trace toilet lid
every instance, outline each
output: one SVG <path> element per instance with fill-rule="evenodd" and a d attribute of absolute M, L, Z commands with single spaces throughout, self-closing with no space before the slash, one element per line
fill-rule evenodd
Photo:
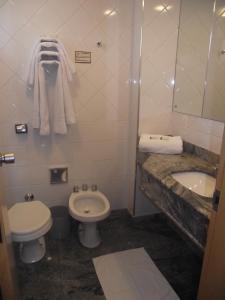
<path fill-rule="evenodd" d="M 30 202 L 25 202 L 17 203 L 10 208 L 8 212 L 10 228 L 13 234 L 14 233 L 20 234 L 29 233 L 38 230 L 48 222 L 51 216 L 51 213 L 48 207 L 41 202 L 39 201 L 32 201 Z"/>

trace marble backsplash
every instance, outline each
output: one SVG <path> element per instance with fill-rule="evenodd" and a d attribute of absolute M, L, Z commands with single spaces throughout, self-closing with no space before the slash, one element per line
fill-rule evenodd
<path fill-rule="evenodd" d="M 217 154 L 206 149 L 205 149 L 193 144 L 186 141 L 183 141 L 183 151 L 184 153 L 188 153 L 194 156 L 196 156 L 216 166 L 218 166 L 220 158 L 221 157 Z M 137 163 L 142 165 L 147 158 L 148 158 L 151 153 L 144 152 L 140 152 L 137 148 Z"/>
<path fill-rule="evenodd" d="M 186 152 L 199 157 L 202 159 L 207 161 L 211 163 L 216 165 L 219 164 L 219 160 L 220 156 L 219 155 L 215 153 L 205 149 L 198 146 L 185 141 L 183 141 L 183 146 L 184 152 Z"/>

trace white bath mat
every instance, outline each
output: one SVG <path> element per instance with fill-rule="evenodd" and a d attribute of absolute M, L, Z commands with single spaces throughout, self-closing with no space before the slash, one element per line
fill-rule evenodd
<path fill-rule="evenodd" d="M 160 272 L 144 249 L 145 248 L 140 248 L 119 252 L 95 258 L 93 260 L 96 272 L 107 300 L 178 300 L 179 298 L 166 280 Z"/>

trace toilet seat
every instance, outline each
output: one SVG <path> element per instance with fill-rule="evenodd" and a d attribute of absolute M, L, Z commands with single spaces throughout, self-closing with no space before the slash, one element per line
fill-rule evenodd
<path fill-rule="evenodd" d="M 17 242 L 21 242 L 30 241 L 38 238 L 48 232 L 52 225 L 52 221 L 51 214 L 49 208 L 39 201 L 32 201 L 30 202 L 25 202 L 17 203 L 10 208 L 8 212 L 10 228 L 11 228 L 12 236 L 13 240 Z"/>

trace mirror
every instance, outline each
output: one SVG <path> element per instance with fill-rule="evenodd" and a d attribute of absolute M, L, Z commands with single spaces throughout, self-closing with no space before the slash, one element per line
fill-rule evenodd
<path fill-rule="evenodd" d="M 220 0 L 214 3 L 214 0 L 181 0 L 181 6 L 179 32 L 177 51 L 176 70 L 174 92 L 173 111 L 219 121 L 225 122 L 225 50 L 225 21 L 225 0 Z"/>
<path fill-rule="evenodd" d="M 220 121 L 225 122 L 225 0 L 218 0 L 216 3 L 216 9 L 214 19 L 214 23 L 212 33 L 211 47 L 210 51 L 206 81 L 207 83 L 205 91 L 203 110 L 203 117 Z"/>

